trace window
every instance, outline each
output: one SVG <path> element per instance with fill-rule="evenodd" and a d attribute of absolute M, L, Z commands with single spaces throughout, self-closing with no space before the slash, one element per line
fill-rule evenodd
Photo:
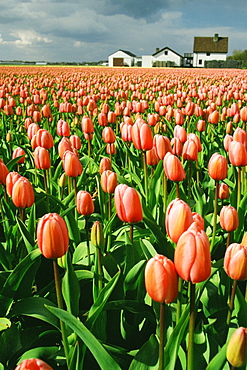
<path fill-rule="evenodd" d="M 209 56 L 210 56 L 210 52 L 207 52 L 206 55 Z"/>
<path fill-rule="evenodd" d="M 199 59 L 199 60 L 198 64 L 201 65 L 202 65 L 202 59 Z"/>
<path fill-rule="evenodd" d="M 166 49 L 164 52 L 164 55 L 168 55 L 168 51 Z"/>

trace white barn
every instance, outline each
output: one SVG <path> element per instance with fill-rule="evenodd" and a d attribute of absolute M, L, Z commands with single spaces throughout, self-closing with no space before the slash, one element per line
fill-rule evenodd
<path fill-rule="evenodd" d="M 193 58 L 193 67 L 205 67 L 205 62 L 214 60 L 221 61 L 226 61 L 227 54 L 228 50 L 228 37 L 221 37 L 217 34 L 215 34 L 214 37 L 194 37 Z"/>
<path fill-rule="evenodd" d="M 131 67 L 135 65 L 136 61 L 138 58 L 132 53 L 131 52 L 119 49 L 119 50 L 108 56 L 108 63 L 109 67 L 115 67 L 126 66 Z"/>

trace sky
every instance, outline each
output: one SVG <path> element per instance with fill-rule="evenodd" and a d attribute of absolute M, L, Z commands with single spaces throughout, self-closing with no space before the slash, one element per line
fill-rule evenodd
<path fill-rule="evenodd" d="M 127 50 L 138 56 L 154 54 L 157 47 L 161 49 L 167 46 L 180 54 L 193 52 L 193 42 L 195 36 L 213 36 L 217 33 L 222 37 L 229 37 L 228 55 L 232 55 L 234 50 L 247 50 L 247 0 L 241 0 L 82 0 L 69 2 L 61 0 L 31 0 L 27 1 L 9 0 L 0 0 L 0 60 L 44 61 L 49 62 L 91 62 L 106 61 L 109 55 L 120 49 Z"/>

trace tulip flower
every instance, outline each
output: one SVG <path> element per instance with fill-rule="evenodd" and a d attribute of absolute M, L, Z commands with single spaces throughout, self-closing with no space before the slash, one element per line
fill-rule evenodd
<path fill-rule="evenodd" d="M 99 169 L 100 174 L 101 174 L 106 170 L 111 170 L 112 168 L 111 162 L 109 158 L 107 157 L 103 157 L 100 162 Z"/>
<path fill-rule="evenodd" d="M 71 135 L 69 139 L 73 149 L 74 147 L 76 150 L 80 150 L 81 148 L 81 141 L 79 137 L 80 136 L 75 135 Z"/>
<path fill-rule="evenodd" d="M 68 150 L 72 152 L 73 150 L 71 142 L 67 137 L 63 137 L 59 143 L 58 146 L 58 152 L 60 159 L 62 159 L 64 155 L 64 153 Z"/>
<path fill-rule="evenodd" d="M 33 358 L 29 359 L 27 359 L 22 361 L 15 369 L 16 370 L 53 370 L 48 364 L 43 361 L 39 359 Z"/>
<path fill-rule="evenodd" d="M 147 151 L 146 152 L 146 160 L 148 165 L 153 166 L 157 165 L 158 164 L 160 160 L 158 156 L 157 157 L 157 152 L 156 147 L 153 147 L 153 148 Z"/>
<path fill-rule="evenodd" d="M 37 146 L 40 146 L 45 148 L 48 149 L 52 148 L 54 145 L 54 143 L 52 135 L 47 130 L 43 129 L 39 129 L 36 134 L 36 140 Z"/>
<path fill-rule="evenodd" d="M 160 303 L 160 334 L 159 357 L 159 369 L 164 369 L 164 318 L 165 308 L 164 303 L 168 304 L 174 301 L 178 294 L 178 279 L 176 270 L 172 261 L 166 257 L 162 255 L 157 254 L 147 262 L 145 270 L 145 284 L 146 290 L 149 296 L 155 301 Z"/>
<path fill-rule="evenodd" d="M 112 128 L 110 127 L 104 127 L 103 131 L 102 132 L 102 138 L 105 143 L 109 143 L 110 144 L 115 142 L 116 141 L 116 137 L 114 132 Z"/>
<path fill-rule="evenodd" d="M 246 149 L 247 146 L 247 135 L 246 131 L 242 129 L 239 127 L 237 127 L 233 134 L 233 140 L 235 140 L 243 144 Z"/>
<path fill-rule="evenodd" d="M 31 123 L 28 127 L 27 131 L 27 135 L 29 140 L 32 140 L 33 136 L 36 135 L 37 131 L 40 129 L 39 125 L 35 123 Z"/>
<path fill-rule="evenodd" d="M 34 202 L 34 191 L 32 185 L 28 179 L 26 177 L 20 176 L 14 184 L 12 190 L 12 200 L 16 207 L 20 208 L 22 209 L 27 208 L 32 206 Z"/>
<path fill-rule="evenodd" d="M 76 177 L 82 174 L 82 165 L 77 155 L 74 153 L 68 150 L 64 153 L 63 157 L 62 162 L 63 160 L 63 167 L 65 172 L 67 176 L 72 177 Z"/>
<path fill-rule="evenodd" d="M 117 179 L 117 175 L 115 172 L 108 170 L 107 170 L 103 172 L 101 176 L 101 186 L 104 192 L 109 193 L 109 194 L 114 193 L 116 187 L 118 183 Z"/>
<path fill-rule="evenodd" d="M 195 222 L 200 229 L 203 230 L 204 230 L 204 220 L 202 216 L 196 212 L 192 212 L 192 216 L 193 222 Z"/>
<path fill-rule="evenodd" d="M 39 169 L 45 170 L 49 169 L 51 165 L 50 161 L 50 157 L 49 152 L 48 150 L 42 147 L 39 146 L 35 148 L 34 153 L 34 163 L 36 168 Z"/>
<path fill-rule="evenodd" d="M 218 198 L 224 200 L 222 199 L 226 199 L 228 198 L 230 194 L 229 190 L 229 186 L 228 185 L 224 183 L 220 183 L 218 189 Z"/>
<path fill-rule="evenodd" d="M 186 231 L 193 221 L 191 209 L 190 209 L 189 205 L 182 200 L 178 198 L 176 198 L 168 205 L 165 218 L 165 223 L 166 231 L 170 239 L 175 243 L 177 243 L 181 235 Z"/>
<path fill-rule="evenodd" d="M 0 184 L 4 184 L 5 186 L 6 182 L 6 178 L 9 172 L 9 171 L 6 165 L 0 160 Z"/>
<path fill-rule="evenodd" d="M 7 194 L 11 197 L 12 197 L 12 193 L 13 187 L 15 183 L 21 176 L 19 173 L 15 172 L 9 172 L 7 176 L 6 177 L 6 188 Z"/>
<path fill-rule="evenodd" d="M 178 279 L 176 270 L 174 265 L 172 261 L 166 257 L 162 255 L 157 255 L 150 259 L 147 264 L 145 270 L 145 284 L 148 295 L 155 301 L 161 303 L 165 303 L 167 304 L 172 302 L 176 299 L 178 292 Z"/>
<path fill-rule="evenodd" d="M 186 175 L 181 162 L 180 161 L 176 156 L 169 152 L 168 151 L 164 158 L 163 163 L 165 173 L 168 179 L 169 179 L 176 182 L 182 181 L 185 179 Z"/>
<path fill-rule="evenodd" d="M 223 229 L 229 232 L 231 231 L 235 231 L 238 227 L 239 223 L 238 214 L 237 210 L 233 207 L 229 205 L 229 206 L 223 206 L 220 212 L 220 224 Z"/>
<path fill-rule="evenodd" d="M 81 126 L 82 126 L 82 130 L 84 133 L 88 133 L 89 134 L 94 132 L 94 126 L 91 118 L 86 116 L 83 116 Z"/>
<path fill-rule="evenodd" d="M 70 130 L 69 126 L 67 122 L 61 119 L 59 120 L 58 120 L 56 129 L 57 135 L 62 136 L 69 136 L 70 134 Z"/>
<path fill-rule="evenodd" d="M 153 146 L 153 138 L 151 129 L 149 125 L 144 121 L 138 120 L 140 121 L 136 121 L 131 130 L 132 141 L 136 149 L 141 150 L 150 150 Z"/>
<path fill-rule="evenodd" d="M 87 216 L 91 215 L 94 211 L 94 204 L 91 195 L 86 191 L 79 191 L 77 194 L 77 201 L 76 203 L 77 207 L 77 211 L 82 215 Z"/>
<path fill-rule="evenodd" d="M 224 156 L 219 154 L 220 153 L 214 153 L 211 157 L 208 164 L 208 172 L 210 177 L 217 181 L 224 180 L 227 176 L 228 169 L 227 160 Z"/>
<path fill-rule="evenodd" d="M 247 280 L 247 247 L 237 243 L 233 243 L 229 245 L 229 246 L 226 250 L 224 258 L 224 268 L 227 274 L 231 279 L 236 280 Z"/>
<path fill-rule="evenodd" d="M 242 166 L 246 166 L 247 164 L 247 151 L 245 147 L 241 142 L 234 140 L 230 142 L 228 150 L 229 155 L 229 159 L 232 165 L 235 166 L 241 167 Z"/>
<path fill-rule="evenodd" d="M 12 159 L 16 158 L 20 156 L 21 156 L 23 157 L 19 159 L 17 163 L 22 164 L 24 163 L 25 159 L 25 152 L 22 148 L 18 147 L 16 148 L 15 148 L 12 154 Z"/>
<path fill-rule="evenodd" d="M 243 327 L 240 327 L 235 330 L 230 339 L 227 345 L 227 347 L 226 356 L 231 365 L 235 367 L 241 367 L 246 365 L 247 363 L 247 329 Z"/>
<path fill-rule="evenodd" d="M 41 252 L 46 258 L 51 259 L 55 259 L 61 257 L 66 253 L 68 249 L 69 243 L 68 229 L 66 223 L 63 218 L 56 213 L 48 213 L 41 218 L 38 223 L 37 230 L 37 240 L 38 246 Z"/>
<path fill-rule="evenodd" d="M 135 189 L 124 184 L 119 184 L 115 189 L 114 196 L 114 200 L 117 214 L 121 221 L 129 223 L 137 223 L 142 221 L 143 216 L 141 203 L 139 195 Z"/>
<path fill-rule="evenodd" d="M 185 128 L 181 126 L 177 125 L 174 128 L 174 137 L 175 137 L 179 138 L 182 143 L 185 143 L 187 139 L 187 133 Z"/>
<path fill-rule="evenodd" d="M 157 133 L 154 137 L 153 142 L 153 144 L 156 148 L 157 154 L 160 160 L 163 160 L 167 152 L 171 152 L 172 154 L 172 147 L 169 138 L 163 135 L 159 135 Z"/>
<path fill-rule="evenodd" d="M 191 161 L 197 161 L 198 157 L 198 148 L 197 144 L 194 140 L 190 139 L 188 139 L 184 144 L 182 154 L 183 159 Z"/>

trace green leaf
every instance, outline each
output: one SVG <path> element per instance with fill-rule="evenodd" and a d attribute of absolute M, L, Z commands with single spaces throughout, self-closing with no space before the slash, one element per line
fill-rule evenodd
<path fill-rule="evenodd" d="M 146 263 L 146 260 L 141 260 L 133 266 L 127 274 L 124 282 L 124 286 L 125 290 L 135 290 L 139 282 L 139 279 L 142 278 L 144 270 L 144 267 Z"/>
<path fill-rule="evenodd" d="M 122 370 L 119 366 L 115 361 L 109 354 L 93 334 L 84 326 L 82 322 L 69 313 L 65 311 L 51 306 L 46 306 L 50 311 L 61 320 L 69 327 L 80 337 L 92 354 L 98 363 L 102 370 Z"/>
<path fill-rule="evenodd" d="M 159 355 L 159 345 L 157 337 L 155 335 L 151 335 L 149 339 L 140 349 L 135 356 L 133 360 L 130 365 L 129 370 L 153 370 L 158 369 Z"/>
<path fill-rule="evenodd" d="M 153 246 L 150 242 L 150 241 L 145 239 L 141 239 L 140 242 L 141 247 L 144 254 L 147 260 L 148 260 L 153 257 L 157 254 L 157 252 Z"/>
<path fill-rule="evenodd" d="M 10 312 L 10 318 L 13 317 L 25 315 L 23 316 L 30 316 L 48 323 L 59 329 L 60 329 L 60 327 L 59 320 L 52 314 L 46 309 L 45 305 L 55 306 L 51 301 L 45 298 L 41 297 L 27 297 L 27 298 L 17 301 L 15 304 L 14 303 Z"/>
<path fill-rule="evenodd" d="M 62 291 L 64 299 L 66 304 L 67 310 L 71 313 L 76 316 L 78 316 L 79 310 L 80 291 L 77 277 L 75 273 L 71 262 L 70 254 L 69 251 L 66 255 L 66 272 L 62 280 Z"/>
<path fill-rule="evenodd" d="M 1 331 L 5 330 L 11 326 L 11 321 L 9 319 L 5 318 L 0 318 L 0 331 Z"/>
<path fill-rule="evenodd" d="M 224 366 L 226 362 L 226 355 L 227 343 L 226 343 L 217 354 L 210 362 L 206 368 L 206 370 L 219 370 L 223 369 Z"/>
<path fill-rule="evenodd" d="M 26 226 L 17 216 L 16 219 L 16 223 L 17 221 L 18 226 L 23 238 L 28 254 L 29 253 L 33 250 L 34 250 L 35 246 L 35 241 L 30 233 L 26 227 Z"/>
<path fill-rule="evenodd" d="M 91 329 L 94 324 L 94 323 L 104 308 L 110 295 L 115 287 L 120 276 L 120 271 L 118 271 L 118 272 L 108 283 L 101 291 L 95 303 L 93 304 L 88 313 L 88 317 L 86 321 L 87 326 Z"/>

